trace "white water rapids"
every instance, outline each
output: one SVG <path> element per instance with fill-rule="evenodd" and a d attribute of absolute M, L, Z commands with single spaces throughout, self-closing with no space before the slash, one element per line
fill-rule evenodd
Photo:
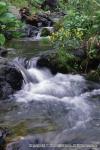
<path fill-rule="evenodd" d="M 20 133 L 21 139 L 15 143 L 8 144 L 7 150 L 14 150 L 15 146 L 20 150 L 30 150 L 29 145 L 30 143 L 35 144 L 46 144 L 44 143 L 54 144 L 95 144 L 93 143 L 100 145 L 100 91 L 100 87 L 99 83 L 90 82 L 86 80 L 83 76 L 79 75 L 66 74 L 58 73 L 55 75 L 52 74 L 49 69 L 45 68 L 39 69 L 36 65 L 38 58 L 33 58 L 29 61 L 25 59 L 15 58 L 14 63 L 19 70 L 22 74 L 24 79 L 22 89 L 10 97 L 10 101 L 4 103 L 4 108 L 7 107 L 7 112 L 2 116 L 1 121 L 5 122 L 14 128 L 13 126 L 15 125 L 15 130 L 18 124 L 18 132 L 21 128 L 22 133 Z M 39 148 L 42 150 L 66 150 L 66 148 L 59 148 L 53 147 L 49 149 L 49 146 L 44 148 Z M 98 149 L 93 149 L 91 145 L 91 148 L 86 148 L 76 147 L 73 150 L 100 150 Z M 24 136 L 21 134 L 25 132 L 27 134 Z M 69 147 L 68 150 L 72 150 L 72 148 L 73 147 Z M 36 148 L 32 148 L 32 150 L 36 150 Z"/>
<path fill-rule="evenodd" d="M 88 90 L 88 88 L 86 80 L 82 76 L 78 75 L 73 75 L 69 74 L 65 75 L 60 73 L 55 74 L 57 75 L 52 75 L 50 71 L 49 70 L 45 68 L 41 69 L 36 68 L 35 63 L 37 61 L 37 59 L 33 59 L 29 64 L 27 68 L 27 70 L 25 70 L 21 68 L 21 71 L 24 72 L 24 77 L 26 81 L 27 78 L 27 82 L 24 83 L 22 89 L 15 94 L 14 95 L 15 98 L 17 102 L 26 103 L 34 101 L 45 103 L 45 105 L 48 105 L 50 102 L 54 104 L 54 106 L 58 107 L 60 107 L 56 105 L 61 102 L 68 111 L 67 118 L 65 118 L 70 125 L 68 125 L 72 128 L 76 128 L 79 126 L 85 126 L 85 123 L 89 121 L 91 118 L 91 112 L 92 106 L 90 106 L 88 99 L 90 93 L 90 95 L 98 91 L 99 93 L 99 90 L 95 91 L 94 89 L 92 92 L 87 92 Z"/>

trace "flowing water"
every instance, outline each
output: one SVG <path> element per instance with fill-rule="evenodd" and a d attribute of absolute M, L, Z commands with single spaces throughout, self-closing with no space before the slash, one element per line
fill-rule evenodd
<path fill-rule="evenodd" d="M 13 52 L 12 50 L 10 54 L 9 52 L 10 58 L 12 58 L 18 56 L 23 57 L 27 56 L 27 58 L 29 58 L 40 53 L 43 51 L 53 50 L 52 49 L 52 44 L 50 44 L 50 40 L 49 36 L 45 37 L 41 37 L 41 34 L 42 28 L 38 33 L 36 37 L 30 37 L 29 39 L 29 37 L 18 39 L 13 39 L 7 43 L 6 42 L 6 47 L 9 48 L 13 48 Z M 51 32 L 53 29 L 52 27 L 48 27 Z"/>
<path fill-rule="evenodd" d="M 56 75 L 52 75 L 50 71 L 46 68 L 39 69 L 35 66 L 38 59 L 38 57 L 34 58 L 29 61 L 25 61 L 24 59 L 17 59 L 19 58 L 14 59 L 14 63 L 18 69 L 22 72 L 24 79 L 22 89 L 14 94 L 13 96 L 11 95 L 9 100 L 2 102 L 0 112 L 0 125 L 4 126 L 8 126 L 13 132 L 13 136 L 11 137 L 11 141 L 15 141 L 21 138 L 20 149 L 17 150 L 38 150 L 35 148 L 29 148 L 29 144 L 38 143 L 45 144 L 43 143 L 56 144 L 100 144 L 100 84 L 94 83 L 86 80 L 83 76 L 79 75 L 65 74 L 57 73 Z M 14 150 L 10 144 L 6 150 Z M 66 150 L 66 148 L 59 148 L 59 150 Z M 83 150 L 82 148 L 76 148 L 80 150 Z M 72 147 L 67 150 L 72 150 Z M 51 150 L 56 149 L 55 147 Z M 49 150 L 49 148 L 44 149 Z M 84 150 L 88 150 L 85 148 Z"/>

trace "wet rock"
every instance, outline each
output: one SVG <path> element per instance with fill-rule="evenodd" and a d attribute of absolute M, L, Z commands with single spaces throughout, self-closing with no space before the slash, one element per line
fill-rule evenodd
<path fill-rule="evenodd" d="M 57 9 L 58 3 L 58 1 L 56 0 L 46 0 L 41 4 L 41 8 L 44 10 L 45 10 L 47 6 L 50 10 L 54 10 Z"/>
<path fill-rule="evenodd" d="M 13 94 L 13 90 L 9 83 L 5 82 L 6 81 L 1 81 L 0 84 L 0 98 L 4 99 L 5 97 L 6 99 L 7 95 Z M 1 80 L 1 79 L 0 78 L 0 80 Z"/>
<path fill-rule="evenodd" d="M 21 73 L 17 70 L 15 66 L 8 63 L 7 60 L 2 58 L 1 60 L 0 58 L 1 63 L 0 64 L 0 98 L 3 99 L 7 98 L 8 96 L 9 95 L 16 91 L 16 90 L 20 90 L 23 82 L 23 78 Z"/>
<path fill-rule="evenodd" d="M 8 66 L 10 67 L 6 66 L 4 69 L 5 74 L 5 78 L 8 83 L 10 84 L 14 91 L 15 90 L 20 90 L 21 86 L 22 86 L 23 78 L 21 73 L 13 66 Z"/>
<path fill-rule="evenodd" d="M 73 60 L 72 58 L 71 61 L 66 58 L 66 59 L 63 64 L 62 60 L 59 58 L 59 53 L 55 50 L 51 51 L 53 52 L 48 52 L 40 56 L 40 57 L 37 62 L 37 67 L 41 67 L 39 68 L 45 67 L 49 68 L 53 74 L 56 74 L 58 72 L 66 74 L 67 73 L 75 73 L 77 72 L 79 68 L 77 67 L 78 68 L 74 68 L 76 64 L 78 66 L 81 60 L 82 60 L 81 57 L 82 56 L 75 56 L 75 54 L 73 52 L 69 53 L 73 56 Z"/>
<path fill-rule="evenodd" d="M 86 53 L 84 49 L 74 49 L 76 50 L 72 50 L 72 54 L 76 57 L 77 57 L 82 60 L 86 58 Z"/>
<path fill-rule="evenodd" d="M 50 24 L 50 27 L 53 23 L 52 20 L 47 16 L 49 15 L 43 14 L 36 14 L 30 15 L 29 9 L 24 7 L 25 8 L 21 8 L 19 12 L 20 12 L 20 14 L 22 22 L 26 22 L 24 23 L 29 24 L 36 27 L 42 27 L 49 26 Z"/>
<path fill-rule="evenodd" d="M 8 129 L 4 128 L 6 129 L 0 128 L 0 150 L 5 150 L 6 144 L 6 136 L 10 135 L 9 134 L 9 133 Z"/>
<path fill-rule="evenodd" d="M 41 55 L 37 62 L 37 67 L 41 68 L 46 67 L 50 69 L 53 74 L 56 74 L 58 72 L 64 73 L 68 73 L 68 71 L 65 65 L 61 65 L 58 59 L 57 53 L 56 52 L 52 53 L 54 52 L 50 53 L 49 53 Z"/>
<path fill-rule="evenodd" d="M 8 50 L 5 48 L 4 47 L 0 47 L 0 56 L 2 57 L 6 57 L 8 53 Z"/>
<path fill-rule="evenodd" d="M 22 8 L 21 8 L 19 12 L 20 12 L 21 20 L 22 22 L 26 22 L 24 23 L 40 28 L 38 27 L 43 27 L 52 26 L 53 25 L 53 21 L 51 20 L 47 14 L 32 14 L 32 16 L 28 8 L 24 7 Z"/>
<path fill-rule="evenodd" d="M 28 24 L 23 28 L 25 29 L 22 29 L 21 33 L 22 31 L 22 37 L 33 37 L 37 36 L 37 35 L 39 31 L 40 30 L 36 27 Z"/>
<path fill-rule="evenodd" d="M 51 17 L 50 17 L 50 13 L 48 12 L 47 13 L 38 13 L 38 14 L 36 14 L 40 20 L 40 23 L 38 24 L 38 27 L 50 27 L 53 26 L 54 23 L 53 20 L 51 19 Z M 41 24 L 40 23 L 41 23 Z M 40 24 L 40 25 L 39 25 Z"/>

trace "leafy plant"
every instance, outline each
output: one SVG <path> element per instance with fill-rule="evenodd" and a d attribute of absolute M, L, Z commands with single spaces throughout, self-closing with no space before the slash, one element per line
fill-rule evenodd
<path fill-rule="evenodd" d="M 18 30 L 21 26 L 21 24 L 19 20 L 17 20 L 17 19 L 13 14 L 9 12 L 8 7 L 8 5 L 4 2 L 0 2 L 0 45 L 3 45 L 6 39 L 8 39 L 12 37 L 15 37 L 19 35 Z"/>
<path fill-rule="evenodd" d="M 58 55 L 62 63 L 66 65 L 66 61 L 70 63 L 72 61 L 73 62 L 74 57 L 73 59 L 72 51 L 75 49 L 79 49 L 83 47 L 85 47 L 85 49 L 87 56 L 88 60 L 92 58 L 92 59 L 97 57 L 97 53 L 96 49 L 99 48 L 100 48 L 100 41 L 98 37 L 100 37 L 100 2 L 95 0 L 85 0 L 87 1 L 81 0 L 71 0 L 73 1 L 68 0 L 65 2 L 64 0 L 60 0 L 60 4 L 61 8 L 64 8 L 65 12 L 67 9 L 67 16 L 64 17 L 62 25 L 58 31 L 53 34 L 52 35 L 51 39 L 55 49 L 58 49 Z M 65 4 L 66 2 L 66 6 Z M 72 60 L 70 61 L 68 60 Z M 78 66 L 77 64 L 76 66 Z"/>

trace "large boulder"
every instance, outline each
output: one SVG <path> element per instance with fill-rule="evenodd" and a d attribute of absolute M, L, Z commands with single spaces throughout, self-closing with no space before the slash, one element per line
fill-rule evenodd
<path fill-rule="evenodd" d="M 40 56 L 40 57 L 37 62 L 37 67 L 40 68 L 45 68 L 43 67 L 49 68 L 52 73 L 55 74 L 58 72 L 64 73 L 68 73 L 68 71 L 65 65 L 62 65 L 58 59 L 58 53 L 56 52 L 52 52 L 50 53 L 46 53 Z"/>
<path fill-rule="evenodd" d="M 78 50 L 74 50 L 69 53 L 70 56 L 72 56 L 71 60 L 66 57 L 67 58 L 66 59 L 65 58 L 64 56 L 63 60 L 64 58 L 65 60 L 63 61 L 62 60 L 60 57 L 60 55 L 58 51 L 54 50 L 52 51 L 49 52 L 49 51 L 41 55 L 37 62 L 37 67 L 41 68 L 46 67 L 50 69 L 53 74 L 56 74 L 58 72 L 66 74 L 67 73 L 75 73 L 79 71 L 79 70 L 78 66 L 76 69 L 75 66 L 77 63 L 77 66 L 80 65 L 81 62 L 85 56 L 85 55 L 81 49 L 78 53 Z"/>
<path fill-rule="evenodd" d="M 0 59 L 0 99 L 4 99 L 8 97 L 9 95 L 14 93 L 15 91 L 20 90 L 23 82 L 23 78 L 21 73 L 17 70 L 15 66 L 9 63 L 8 63 L 7 59 L 1 58 Z"/>

